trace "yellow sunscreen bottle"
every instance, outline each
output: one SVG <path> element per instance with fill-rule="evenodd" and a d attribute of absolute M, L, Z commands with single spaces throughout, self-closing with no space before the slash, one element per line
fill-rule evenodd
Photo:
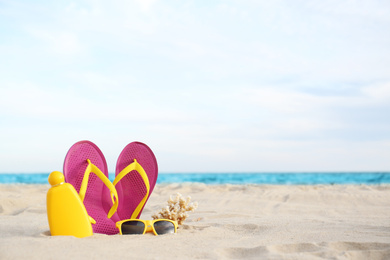
<path fill-rule="evenodd" d="M 60 235 L 67 236 L 74 236 L 80 238 L 93 235 L 93 232 L 91 223 L 96 223 L 88 214 L 84 205 L 74 187 L 70 184 L 64 182 L 64 176 L 61 172 L 55 171 L 49 175 L 48 181 L 52 187 L 49 190 L 47 194 L 47 213 L 50 230 L 52 236 L 56 236 Z"/>

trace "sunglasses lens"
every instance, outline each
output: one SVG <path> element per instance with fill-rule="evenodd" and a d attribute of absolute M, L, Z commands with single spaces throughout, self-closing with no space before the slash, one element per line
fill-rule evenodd
<path fill-rule="evenodd" d="M 175 233 L 175 228 L 174 224 L 168 221 L 165 221 L 161 220 L 163 221 L 158 221 L 154 223 L 154 228 L 157 234 L 160 235 L 164 234 Z"/>
<path fill-rule="evenodd" d="M 139 221 L 129 221 L 122 223 L 121 227 L 122 233 L 123 235 L 142 234 L 144 234 L 143 233 L 145 229 L 145 225 L 143 222 Z"/>

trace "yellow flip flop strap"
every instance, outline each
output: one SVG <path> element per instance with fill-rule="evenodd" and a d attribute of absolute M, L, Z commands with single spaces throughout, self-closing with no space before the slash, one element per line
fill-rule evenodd
<path fill-rule="evenodd" d="M 136 159 L 134 159 L 134 162 L 130 164 L 126 167 L 118 174 L 114 180 L 113 184 L 114 186 L 125 176 L 129 173 L 134 170 L 136 170 L 142 178 L 144 182 L 147 191 L 144 197 L 138 205 L 132 214 L 131 219 L 136 219 L 143 207 L 149 195 L 150 187 L 148 176 L 142 166 L 138 163 Z"/>
<path fill-rule="evenodd" d="M 99 177 L 108 188 L 110 190 L 113 203 L 113 205 L 108 213 L 107 218 L 111 218 L 114 213 L 116 212 L 118 205 L 118 195 L 114 185 L 111 182 L 104 173 L 102 173 L 100 169 L 98 167 L 91 163 L 92 162 L 88 159 L 87 158 L 88 165 L 85 171 L 79 194 L 81 201 L 83 202 L 86 192 L 90 173 L 92 172 Z M 113 195 L 116 199 L 115 201 L 113 197 Z"/>

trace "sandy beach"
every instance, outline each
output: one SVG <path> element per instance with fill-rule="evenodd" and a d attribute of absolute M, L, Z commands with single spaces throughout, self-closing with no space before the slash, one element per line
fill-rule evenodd
<path fill-rule="evenodd" d="M 46 213 L 46 195 L 49 185 L 26 185 L 18 184 L 10 185 L 0 184 L 0 259 L 164 259 L 347 259 L 390 259 L 390 186 L 342 185 L 298 186 L 246 185 L 226 185 L 210 186 L 202 184 L 158 184 L 150 198 L 142 214 L 142 219 L 151 219 L 151 215 L 165 206 L 169 196 L 178 193 L 192 197 L 192 201 L 200 203 L 198 209 L 192 213 L 176 234 L 160 236 L 155 236 L 150 233 L 142 236 L 128 236 L 95 234 L 91 237 L 81 239 L 70 237 L 50 236 Z"/>

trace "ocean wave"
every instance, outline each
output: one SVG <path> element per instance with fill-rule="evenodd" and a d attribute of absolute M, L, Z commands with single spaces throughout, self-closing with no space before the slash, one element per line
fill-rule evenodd
<path fill-rule="evenodd" d="M 157 182 L 160 183 L 182 183 L 187 182 L 194 183 L 217 184 L 251 184 L 298 185 L 331 184 L 379 184 L 390 183 L 390 172 L 355 172 L 349 173 L 341 172 L 323 173 L 317 172 L 319 173 L 165 173 L 159 174 Z M 34 184 L 46 184 L 48 179 L 49 173 L 32 174 L 28 174 L 0 174 L 0 183 L 9 184 L 15 183 Z M 114 178 L 114 174 L 110 174 L 109 177 L 112 182 Z"/>

